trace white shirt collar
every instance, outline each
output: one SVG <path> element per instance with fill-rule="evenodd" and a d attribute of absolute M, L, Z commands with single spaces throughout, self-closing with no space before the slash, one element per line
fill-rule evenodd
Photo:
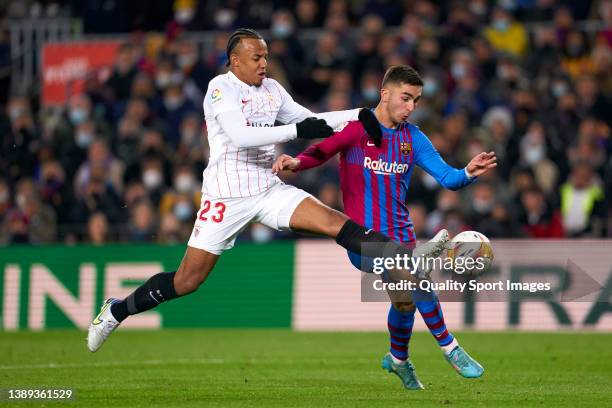
<path fill-rule="evenodd" d="M 230 70 L 229 72 L 228 70 L 228 75 L 231 81 L 245 87 L 251 88 L 253 86 L 246 83 L 241 80 Z"/>

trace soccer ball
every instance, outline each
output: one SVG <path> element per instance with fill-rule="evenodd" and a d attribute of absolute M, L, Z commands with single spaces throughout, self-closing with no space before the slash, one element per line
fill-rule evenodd
<path fill-rule="evenodd" d="M 489 240 L 486 236 L 476 231 L 465 231 L 456 235 L 450 242 L 447 252 L 447 257 L 452 260 L 453 266 L 452 270 L 456 273 L 465 275 L 476 276 L 486 272 L 490 267 L 493 261 L 494 257 L 493 249 Z"/>

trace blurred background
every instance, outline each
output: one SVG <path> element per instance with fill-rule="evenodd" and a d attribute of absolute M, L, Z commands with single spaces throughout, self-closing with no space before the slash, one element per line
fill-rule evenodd
<path fill-rule="evenodd" d="M 225 47 L 229 32 L 238 27 L 254 27 L 266 37 L 270 54 L 268 74 L 283 84 L 296 100 L 316 112 L 375 105 L 384 69 L 397 63 L 415 67 L 424 79 L 423 98 L 410 120 L 422 128 L 448 163 L 461 168 L 477 152 L 495 150 L 500 165 L 474 185 L 459 192 L 445 191 L 427 173 L 415 171 L 407 199 L 418 236 L 426 239 L 444 227 L 455 233 L 472 228 L 494 238 L 612 237 L 612 159 L 611 116 L 612 1 L 501 0 L 438 1 L 332 0 L 262 1 L 128 0 L 39 1 L 0 1 L 0 245 L 17 244 L 143 242 L 186 243 L 199 205 L 202 171 L 207 166 L 208 149 L 201 102 L 209 80 L 225 71 Z M 308 190 L 331 207 L 342 209 L 336 160 L 319 169 L 285 177 L 286 181 Z M 258 242 L 296 238 L 255 224 L 238 239 Z M 307 145 L 293 141 L 278 148 L 278 153 L 297 154 Z"/>

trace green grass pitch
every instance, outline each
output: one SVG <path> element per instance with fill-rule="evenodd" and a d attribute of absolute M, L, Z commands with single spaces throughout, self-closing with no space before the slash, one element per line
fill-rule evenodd
<path fill-rule="evenodd" d="M 85 333 L 71 330 L 64 331 L 0 333 L 0 388 L 74 388 L 76 400 L 71 402 L 19 403 L 14 406 L 46 406 L 137 407 L 164 406 L 223 407 L 255 406 L 268 407 L 425 407 L 441 405 L 455 407 L 505 407 L 548 406 L 561 407 L 608 406 L 612 400 L 612 335 L 591 333 L 492 333 L 466 332 L 457 334 L 459 341 L 486 369 L 484 377 L 474 380 L 460 378 L 444 360 L 429 333 L 415 333 L 411 342 L 411 357 L 426 391 L 405 391 L 398 378 L 380 369 L 380 361 L 387 349 L 387 336 L 384 332 L 354 333 L 298 333 L 287 330 L 239 329 L 134 331 L 119 329 L 99 351 L 93 355 L 86 350 Z"/>

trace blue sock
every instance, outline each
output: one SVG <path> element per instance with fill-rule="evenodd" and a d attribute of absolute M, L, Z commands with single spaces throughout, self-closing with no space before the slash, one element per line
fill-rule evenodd
<path fill-rule="evenodd" d="M 444 319 L 441 306 L 435 293 L 429 292 L 422 292 L 416 294 L 415 298 L 420 300 L 414 302 L 428 328 L 438 343 L 440 347 L 447 346 L 454 340 L 454 336 L 447 330 Z"/>
<path fill-rule="evenodd" d="M 390 338 L 390 353 L 396 358 L 400 360 L 406 360 L 408 357 L 408 346 L 411 336 L 414 323 L 415 310 L 408 312 L 400 312 L 391 304 L 388 315 L 388 327 Z"/>

